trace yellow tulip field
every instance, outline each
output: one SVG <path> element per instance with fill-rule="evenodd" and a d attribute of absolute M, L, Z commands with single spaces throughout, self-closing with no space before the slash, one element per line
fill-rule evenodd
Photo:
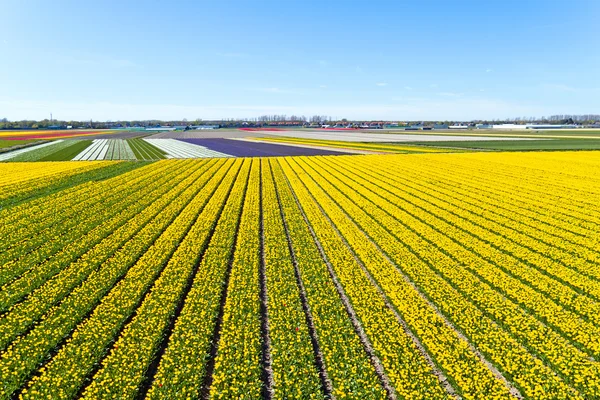
<path fill-rule="evenodd" d="M 600 152 L 572 152 L 404 154 L 165 160 L 153 162 L 65 162 L 0 164 L 0 399 L 500 399 L 600 399 Z"/>

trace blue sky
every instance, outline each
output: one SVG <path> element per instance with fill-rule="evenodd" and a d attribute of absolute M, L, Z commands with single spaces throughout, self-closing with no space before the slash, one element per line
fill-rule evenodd
<path fill-rule="evenodd" d="M 45 119 L 51 111 L 56 118 L 108 120 L 127 119 L 197 119 L 255 117 L 264 114 L 327 115 L 352 119 L 391 119 L 395 120 L 499 118 L 542 115 L 600 113 L 600 0 L 564 1 L 550 0 L 410 1 L 238 1 L 65 1 L 1 0 L 0 5 L 0 119 Z"/>

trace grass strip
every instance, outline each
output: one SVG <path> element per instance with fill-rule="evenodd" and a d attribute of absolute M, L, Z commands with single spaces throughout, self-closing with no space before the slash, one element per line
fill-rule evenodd
<path fill-rule="evenodd" d="M 90 140 L 83 140 L 79 141 L 75 141 L 69 146 L 51 154 L 39 159 L 38 161 L 66 161 L 71 160 L 78 154 L 90 145 L 93 142 Z"/>

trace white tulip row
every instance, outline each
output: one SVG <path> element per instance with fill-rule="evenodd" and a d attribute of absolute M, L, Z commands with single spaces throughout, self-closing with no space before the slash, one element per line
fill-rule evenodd
<path fill-rule="evenodd" d="M 85 149 L 72 159 L 75 161 L 80 160 L 103 160 L 107 153 L 109 146 L 109 139 L 97 139 L 93 140 L 92 144 Z"/>
<path fill-rule="evenodd" d="M 147 142 L 167 153 L 167 158 L 199 158 L 222 157 L 230 157 L 230 155 L 223 153 L 211 150 L 205 147 L 172 139 L 143 139 Z"/>
<path fill-rule="evenodd" d="M 129 144 L 126 140 L 118 139 L 109 139 L 109 148 L 107 153 L 104 159 L 119 160 L 135 160 L 136 157 L 131 148 Z"/>
<path fill-rule="evenodd" d="M 21 154 L 31 151 L 35 150 L 62 142 L 64 140 L 56 140 L 54 141 L 53 141 L 34 146 L 28 147 L 21 149 L 13 151 L 8 152 L 3 154 L 0 154 L 0 161 L 3 161 L 11 159 Z"/>

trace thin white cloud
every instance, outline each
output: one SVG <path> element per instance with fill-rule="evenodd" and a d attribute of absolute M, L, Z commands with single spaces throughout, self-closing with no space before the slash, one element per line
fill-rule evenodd
<path fill-rule="evenodd" d="M 493 70 L 489 68 L 484 71 L 487 73 L 493 72 Z"/>
<path fill-rule="evenodd" d="M 375 86 L 384 87 L 388 85 L 388 84 L 384 82 L 380 82 L 375 84 L 377 85 Z"/>
<path fill-rule="evenodd" d="M 360 66 L 356 66 L 355 69 L 356 72 L 358 73 L 362 73 L 363 71 L 363 70 Z"/>
<path fill-rule="evenodd" d="M 266 87 L 262 88 L 254 88 L 248 90 L 263 92 L 268 93 L 283 93 L 285 92 L 281 89 L 277 87 Z"/>
<path fill-rule="evenodd" d="M 318 87 L 322 88 L 326 88 L 329 86 L 325 85 L 321 85 Z"/>
<path fill-rule="evenodd" d="M 409 86 L 405 86 L 404 89 L 409 90 L 413 90 L 413 88 Z"/>
<path fill-rule="evenodd" d="M 540 86 L 544 89 L 556 91 L 571 92 L 578 92 L 579 90 L 580 89 L 564 84 L 551 84 L 545 83 L 547 84 L 543 84 Z"/>
<path fill-rule="evenodd" d="M 297 89 L 285 89 L 277 87 L 258 87 L 254 88 L 249 88 L 245 90 L 251 91 L 267 93 L 278 94 L 294 94 L 296 95 L 305 94 L 305 91 Z"/>
<path fill-rule="evenodd" d="M 95 54 L 86 54 L 88 55 L 68 56 L 62 56 L 54 58 L 60 65 L 81 66 L 97 65 L 100 64 L 107 67 L 116 68 L 129 68 L 138 66 L 133 61 L 126 59 L 120 59 L 105 55 Z"/>
<path fill-rule="evenodd" d="M 437 95 L 445 97 L 460 97 L 464 95 L 464 93 L 448 92 L 438 92 Z"/>
<path fill-rule="evenodd" d="M 247 56 L 247 54 L 238 52 L 219 52 L 221 53 L 217 53 L 217 56 L 228 58 L 242 58 Z"/>
<path fill-rule="evenodd" d="M 330 62 L 326 60 L 320 60 L 319 59 L 318 64 L 322 66 L 326 66 L 330 65 Z"/>

